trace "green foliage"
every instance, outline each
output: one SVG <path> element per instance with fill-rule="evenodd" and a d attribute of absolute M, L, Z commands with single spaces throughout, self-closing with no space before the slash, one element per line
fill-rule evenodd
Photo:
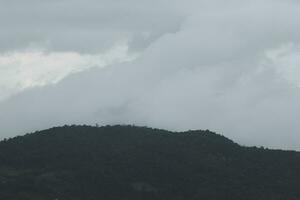
<path fill-rule="evenodd" d="M 164 199 L 181 200 L 185 199 L 224 200 L 292 200 L 300 199 L 300 153 L 296 152 L 243 147 L 220 135 L 207 131 L 172 132 L 144 127 L 124 126 L 107 126 L 103 127 L 77 126 L 65 126 L 50 129 L 10 139 L 0 142 L 0 199 L 19 200 L 96 200 L 100 199 L 111 200 L 145 200 L 157 200 Z"/>

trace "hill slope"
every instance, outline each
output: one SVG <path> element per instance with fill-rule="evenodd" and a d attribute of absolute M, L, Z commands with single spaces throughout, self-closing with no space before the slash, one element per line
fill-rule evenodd
<path fill-rule="evenodd" d="M 228 139 L 224 137 L 208 131 L 190 131 L 178 133 L 141 127 L 127 126 L 112 126 L 100 127 L 78 126 L 66 126 L 50 129 L 7 140 L 0 142 L 0 199 L 19 200 L 97 200 L 102 199 L 106 200 L 165 199 L 175 200 L 179 199 L 230 200 L 280 200 L 300 200 L 300 153 L 290 151 L 268 150 L 260 148 L 250 148 L 242 147 Z"/>

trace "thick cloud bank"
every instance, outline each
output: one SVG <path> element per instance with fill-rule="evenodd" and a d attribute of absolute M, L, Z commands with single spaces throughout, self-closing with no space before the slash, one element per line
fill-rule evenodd
<path fill-rule="evenodd" d="M 47 21 L 46 25 L 36 19 L 30 22 L 35 26 L 40 23 L 42 27 L 38 38 L 24 27 L 14 27 L 21 30 L 24 39 L 12 45 L 3 46 L 3 52 L 22 51 L 34 43 L 52 53 L 75 52 L 86 59 L 94 60 L 93 56 L 112 48 L 111 44 L 122 41 L 128 48 L 122 60 L 112 61 L 104 68 L 86 67 L 87 61 L 73 73 L 66 72 L 61 64 L 54 66 L 62 69 L 52 80 L 66 73 L 65 78 L 50 84 L 38 84 L 38 88 L 32 87 L 14 95 L 0 103 L 0 118 L 1 136 L 6 137 L 52 126 L 75 123 L 84 124 L 107 124 L 126 123 L 151 126 L 174 130 L 197 129 L 210 129 L 216 131 L 247 145 L 262 145 L 275 148 L 300 149 L 300 124 L 298 120 L 300 116 L 300 20 L 300 4 L 296 1 L 239 1 L 231 0 L 225 3 L 221 1 L 191 1 L 167 3 L 163 1 L 151 3 L 131 0 L 124 4 L 118 1 L 95 1 L 81 9 L 82 1 L 74 1 L 74 11 L 57 13 L 58 21 L 52 21 L 54 11 L 41 7 L 51 3 L 44 1 L 35 11 Z M 66 66 L 77 66 L 72 59 L 66 57 Z M 55 1 L 62 8 L 69 5 L 70 1 Z M 39 70 L 27 67 L 19 69 L 22 73 L 28 70 Z M 73 36 L 64 38 L 71 30 L 75 31 Z M 37 38 L 47 39 L 50 43 L 39 42 Z M 19 9 L 13 2 L 9 4 L 15 9 Z M 140 55 L 134 60 L 131 54 Z M 80 31 L 88 34 L 78 35 Z M 96 66 L 97 62 L 89 62 Z M 70 19 L 76 19 L 72 24 Z M 8 28 L 8 32 L 14 29 Z"/>

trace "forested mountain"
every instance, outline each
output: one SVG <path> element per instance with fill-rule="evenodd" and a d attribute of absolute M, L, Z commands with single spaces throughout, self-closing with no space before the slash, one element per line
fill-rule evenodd
<path fill-rule="evenodd" d="M 131 126 L 108 126 L 102 127 L 80 126 L 64 126 L 37 132 L 2 141 L 0 145 L 0 200 L 7 200 L 163 200 L 286 200 L 300 200 L 300 153 L 291 151 L 271 150 L 253 147 L 243 147 L 224 137 L 209 131 L 199 131 L 171 132 L 163 130 Z"/>

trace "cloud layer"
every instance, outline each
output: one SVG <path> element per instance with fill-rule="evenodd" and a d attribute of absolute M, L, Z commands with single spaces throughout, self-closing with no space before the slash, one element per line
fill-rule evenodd
<path fill-rule="evenodd" d="M 176 13 L 175 8 L 164 0 L 155 0 L 150 2 L 134 0 L 129 0 L 125 2 L 117 0 L 91 0 L 88 2 L 80 0 L 44 0 L 40 1 L 36 0 L 29 0 L 25 2 L 0 0 L 1 5 L 0 10 L 0 22 L 1 26 L 0 41 L 1 45 L 0 50 L 4 51 L 11 50 L 42 47 L 50 51 L 74 51 L 86 53 L 98 53 L 112 47 L 120 41 L 128 41 L 131 43 L 130 47 L 134 50 L 142 49 L 158 37 L 166 32 L 173 32 L 178 29 L 179 23 L 181 16 Z"/>
<path fill-rule="evenodd" d="M 9 53 L 0 55 L 0 72 L 1 76 L 0 83 L 0 101 L 10 97 L 13 95 L 35 87 L 42 87 L 51 84 L 56 84 L 68 75 L 86 70 L 93 67 L 101 68 L 110 65 L 122 62 L 127 62 L 135 58 L 134 54 L 128 55 L 128 45 L 120 45 L 102 54 L 84 55 L 74 52 L 58 52 L 46 53 L 43 51 L 38 50 L 30 51 Z"/>
<path fill-rule="evenodd" d="M 196 129 L 211 129 L 230 137 L 243 144 L 250 145 L 261 145 L 278 148 L 299 149 L 299 125 L 298 121 L 300 110 L 300 70 L 299 66 L 300 58 L 300 26 L 299 15 L 300 4 L 295 1 L 281 1 L 273 0 L 248 2 L 231 0 L 225 4 L 220 1 L 201 1 L 175 2 L 171 5 L 164 1 L 150 3 L 131 0 L 125 4 L 118 1 L 95 1 L 83 6 L 83 1 L 74 1 L 72 12 L 61 12 L 70 5 L 70 0 L 60 1 L 38 3 L 35 11 L 37 16 L 42 16 L 43 22 L 36 19 L 30 21 L 29 28 L 15 26 L 7 28 L 7 32 L 21 31 L 25 39 L 2 48 L 2 52 L 23 51 L 36 45 L 40 48 L 45 48 L 48 53 L 39 54 L 39 58 L 33 57 L 34 65 L 21 65 L 11 63 L 8 72 L 13 69 L 18 69 L 23 78 L 27 79 L 30 70 L 42 76 L 48 70 L 55 72 L 51 77 L 52 85 L 44 84 L 40 78 L 35 79 L 36 85 L 43 86 L 22 92 L 0 103 L 0 118 L 1 136 L 5 137 L 67 123 L 105 124 L 128 123 L 175 130 Z M 90 68 L 103 62 L 97 55 L 106 52 L 119 41 L 125 41 L 128 50 L 119 62 L 111 61 L 113 65 L 103 68 Z M 34 35 L 31 28 L 40 24 L 42 28 L 38 35 Z M 43 62 L 54 66 L 38 69 L 38 63 Z M 12 10 L 24 9 L 11 1 Z M 54 55 L 64 56 L 64 62 L 59 63 Z M 30 6 L 21 12 L 28 17 Z M 139 54 L 136 59 L 131 59 L 128 63 L 128 56 Z M 23 79 L 15 75 L 5 75 L 17 80 Z M 70 59 L 68 52 L 74 52 Z M 1 64 L 0 71 L 6 68 Z M 21 56 L 17 53 L 12 55 L 17 55 L 19 60 Z M 59 20 L 52 20 L 55 15 Z M 75 33 L 70 37 L 69 32 Z"/>

